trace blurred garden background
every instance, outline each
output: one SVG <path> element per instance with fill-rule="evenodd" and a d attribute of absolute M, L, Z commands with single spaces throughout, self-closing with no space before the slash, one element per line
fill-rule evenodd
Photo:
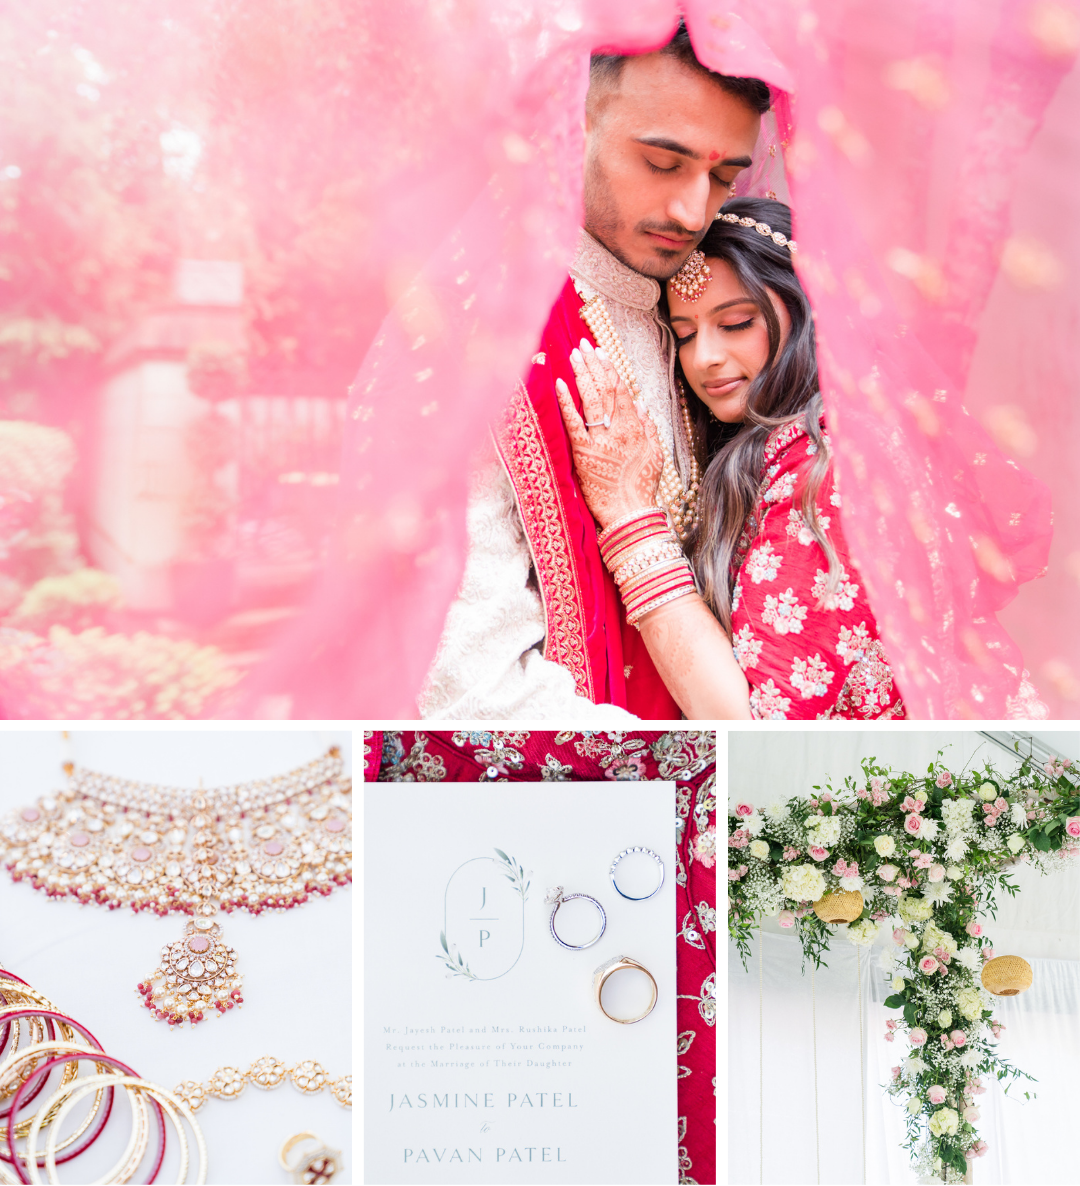
<path fill-rule="evenodd" d="M 36 0 L 0 6 L 0 525 L 0 715 L 8 717 L 185 717 L 227 714 L 240 679 L 303 602 L 317 573 L 332 517 L 348 384 L 374 328 L 363 321 L 373 302 L 355 299 L 361 276 L 363 162 L 354 130 L 367 118 L 350 84 L 368 51 L 355 7 L 332 0 Z"/>

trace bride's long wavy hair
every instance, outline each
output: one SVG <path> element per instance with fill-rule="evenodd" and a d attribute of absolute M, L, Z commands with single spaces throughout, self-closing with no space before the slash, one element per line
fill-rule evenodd
<path fill-rule="evenodd" d="M 766 322 L 770 351 L 765 364 L 749 386 L 744 421 L 737 425 L 719 423 L 689 386 L 676 361 L 678 379 L 684 384 L 696 424 L 696 441 L 704 443 L 705 470 L 699 496 L 700 519 L 687 546 L 703 597 L 727 632 L 731 632 L 732 598 L 737 575 L 734 560 L 744 526 L 760 495 L 762 463 L 766 441 L 772 430 L 801 418 L 817 451 L 802 478 L 800 507 L 805 523 L 828 560 L 829 570 L 826 594 L 834 591 L 840 574 L 840 561 L 818 518 L 815 501 L 830 464 L 820 422 L 822 404 L 819 392 L 812 310 L 794 270 L 789 249 L 751 228 L 715 220 L 698 247 L 708 258 L 728 263 L 751 301 L 756 304 Z M 791 238 L 790 208 L 775 200 L 744 197 L 726 202 L 720 213 L 749 217 Z M 781 327 L 767 289 L 782 301 L 792 320 L 789 333 L 781 348 Z"/>

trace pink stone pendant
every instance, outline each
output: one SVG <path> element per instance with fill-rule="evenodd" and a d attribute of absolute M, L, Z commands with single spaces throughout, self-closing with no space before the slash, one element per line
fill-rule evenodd
<path fill-rule="evenodd" d="M 136 990 L 155 1019 L 165 1021 L 171 1026 L 181 1026 L 186 1022 L 193 1026 L 215 1014 L 223 1015 L 229 1010 L 243 1005 L 242 978 L 236 970 L 235 950 L 223 942 L 220 925 L 213 918 L 216 908 L 204 905 L 202 912 L 186 923 L 183 937 L 162 949 L 162 960 L 152 976 L 138 985 Z"/>

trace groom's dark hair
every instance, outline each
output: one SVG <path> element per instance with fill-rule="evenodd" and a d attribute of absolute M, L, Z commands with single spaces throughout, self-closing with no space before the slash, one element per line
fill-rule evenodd
<path fill-rule="evenodd" d="M 768 85 L 759 79 L 722 75 L 707 68 L 696 58 L 684 20 L 680 18 L 676 32 L 668 43 L 655 52 L 675 58 L 687 67 L 710 77 L 725 91 L 740 99 L 760 115 L 766 113 L 772 104 Z M 590 90 L 595 92 L 618 89 L 623 67 L 630 55 L 605 53 L 593 53 L 590 65 Z"/>

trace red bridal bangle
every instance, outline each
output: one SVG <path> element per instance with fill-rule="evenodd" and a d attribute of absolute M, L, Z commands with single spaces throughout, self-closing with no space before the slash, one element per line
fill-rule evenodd
<path fill-rule="evenodd" d="M 47 1081 L 48 1076 L 43 1072 L 55 1064 L 49 1063 L 47 1067 L 35 1068 L 16 1091 L 8 1111 L 7 1140 L 8 1153 L 0 1149 L 0 1159 L 11 1163 L 22 1182 L 30 1182 L 24 1175 L 20 1164 L 21 1157 L 14 1148 L 18 1108 L 31 1102 L 40 1092 Z M 35 1016 L 69 1026 L 78 1032 L 92 1044 L 94 1050 L 87 1051 L 87 1057 L 94 1057 L 98 1062 L 107 1060 L 97 1039 L 81 1024 L 61 1014 L 45 1010 L 25 1009 L 8 1015 L 8 1023 Z M 115 1088 L 106 1088 L 106 1097 L 94 1127 L 86 1134 L 81 1143 L 57 1157 L 57 1165 L 66 1162 L 78 1156 L 87 1149 L 98 1139 L 108 1120 L 114 1100 Z M 39 1079 L 41 1084 L 31 1094 L 27 1094 L 29 1086 Z"/>
<path fill-rule="evenodd" d="M 107 1065 L 133 1078 L 141 1078 L 130 1067 L 111 1056 L 104 1054 L 97 1050 L 60 1055 L 34 1070 L 16 1094 L 17 1102 L 25 1086 L 36 1076 L 46 1076 L 52 1069 L 74 1061 L 90 1060 L 97 1064 Z M 146 1186 L 150 1186 L 155 1182 L 164 1160 L 167 1138 L 163 1110 L 156 1098 L 150 1095 L 150 1102 L 154 1107 L 158 1130 L 158 1147 L 150 1175 L 146 1180 Z M 69 1151 L 62 1159 L 57 1157 L 57 1163 L 71 1160 L 94 1142 L 89 1141 L 76 1151 Z M 12 1164 L 22 1183 L 29 1184 L 29 1178 L 24 1176 L 19 1160 L 15 1160 Z M 115 1088 L 107 1086 L 106 1091 L 109 1097 L 108 1111 L 110 1111 Z M 9 1124 L 8 1137 L 9 1148 L 13 1151 L 12 1134 L 13 1126 Z M 102 1122 L 93 1136 L 94 1141 L 104 1126 Z M 42 1164 L 45 1154 L 41 1153 Z"/>

